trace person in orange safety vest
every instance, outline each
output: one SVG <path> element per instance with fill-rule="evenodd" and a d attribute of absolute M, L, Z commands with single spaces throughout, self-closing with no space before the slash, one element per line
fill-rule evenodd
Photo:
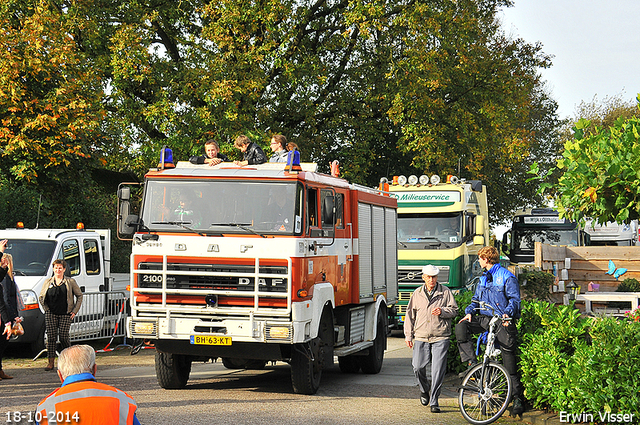
<path fill-rule="evenodd" d="M 74 345 L 65 349 L 60 353 L 58 361 L 58 372 L 62 385 L 39 403 L 36 410 L 36 418 L 38 423 L 43 425 L 47 424 L 64 423 L 87 425 L 140 425 L 135 413 L 137 405 L 130 395 L 114 387 L 96 381 L 95 377 L 97 369 L 95 351 L 90 345 Z"/>

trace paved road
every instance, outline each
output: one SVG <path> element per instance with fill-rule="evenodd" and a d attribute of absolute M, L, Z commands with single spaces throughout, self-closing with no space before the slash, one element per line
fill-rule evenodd
<path fill-rule="evenodd" d="M 398 334 L 390 338 L 381 373 L 376 375 L 354 374 L 342 374 L 336 365 L 323 373 L 320 390 L 313 396 L 294 394 L 291 386 L 289 365 L 282 363 L 268 366 L 261 371 L 228 370 L 220 363 L 194 364 L 188 386 L 181 390 L 163 390 L 157 385 L 153 363 L 153 350 L 145 350 L 132 357 L 127 349 L 98 355 L 98 380 L 122 389 L 132 395 L 139 405 L 138 417 L 143 424 L 253 424 L 404 424 L 428 423 L 433 424 L 467 424 L 458 412 L 455 388 L 458 382 L 456 378 L 449 376 L 440 401 L 443 413 L 433 414 L 419 403 L 417 382 L 411 368 L 411 352 Z M 59 382 L 54 372 L 44 372 L 45 360 L 6 359 L 4 369 L 16 379 L 0 381 L 0 422 L 7 422 L 7 412 L 31 412 L 40 399 L 58 386 Z M 498 423 L 506 424 L 523 422 L 507 418 Z"/>

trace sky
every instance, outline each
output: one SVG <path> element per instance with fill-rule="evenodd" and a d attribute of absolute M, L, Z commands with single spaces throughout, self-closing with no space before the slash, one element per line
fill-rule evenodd
<path fill-rule="evenodd" d="M 605 98 L 620 95 L 624 101 L 633 101 L 640 92 L 640 31 L 638 23 L 640 19 L 640 0 L 514 0 L 514 6 L 505 10 L 503 14 L 503 28 L 507 34 L 524 39 L 528 43 L 540 42 L 543 46 L 543 52 L 553 56 L 551 68 L 541 71 L 552 98 L 558 102 L 558 111 L 560 118 L 574 117 L 577 106 L 583 101 L 591 102 L 595 99 L 601 103 Z"/>

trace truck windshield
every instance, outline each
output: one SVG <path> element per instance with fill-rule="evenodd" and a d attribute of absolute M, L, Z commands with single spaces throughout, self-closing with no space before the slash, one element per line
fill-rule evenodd
<path fill-rule="evenodd" d="M 534 250 L 535 242 L 539 242 L 552 245 L 578 246 L 577 234 L 576 230 L 565 229 L 561 230 L 547 229 L 515 229 L 513 238 L 514 238 L 513 246 L 515 250 Z"/>
<path fill-rule="evenodd" d="M 14 271 L 17 276 L 43 276 L 47 273 L 48 267 L 51 261 L 56 245 L 56 241 L 20 239 L 13 239 L 8 242 L 5 253 L 13 255 Z"/>
<path fill-rule="evenodd" d="M 411 213 L 409 214 L 398 214 L 398 226 L 397 235 L 400 249 L 445 249 L 460 245 L 462 242 L 462 213 Z"/>
<path fill-rule="evenodd" d="M 300 233 L 302 229 L 302 187 L 293 182 L 265 182 L 237 181 L 149 180 L 146 187 L 141 216 L 144 226 L 151 231 L 194 232 L 201 234 L 213 234 L 228 233 L 287 234 Z"/>

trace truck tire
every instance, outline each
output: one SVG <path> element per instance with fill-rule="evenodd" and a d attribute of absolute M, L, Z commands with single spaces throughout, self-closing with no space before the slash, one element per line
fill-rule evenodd
<path fill-rule="evenodd" d="M 349 374 L 358 373 L 360 369 L 360 363 L 359 359 L 355 356 L 343 356 L 338 358 L 339 367 L 342 373 L 347 373 Z"/>
<path fill-rule="evenodd" d="M 316 393 L 319 387 L 322 373 L 322 362 L 323 354 L 319 336 L 308 343 L 302 344 L 295 344 L 292 349 L 291 362 L 291 376 L 294 393 L 301 394 L 312 395 Z"/>
<path fill-rule="evenodd" d="M 318 336 L 308 343 L 300 344 L 295 344 L 292 349 L 291 360 L 291 372 L 293 389 L 295 393 L 302 394 L 311 395 L 316 393 L 319 387 L 323 368 L 331 364 L 326 364 L 326 360 L 333 351 L 333 322 L 330 310 L 325 309 L 321 318 L 318 331 Z"/>
<path fill-rule="evenodd" d="M 185 387 L 189 378 L 191 367 L 191 360 L 190 356 L 166 353 L 156 350 L 155 359 L 155 365 L 157 381 L 160 386 L 165 389 L 179 389 Z"/>
<path fill-rule="evenodd" d="M 370 374 L 376 374 L 380 372 L 382 366 L 386 344 L 387 333 L 385 316 L 382 312 L 383 308 L 381 307 L 378 313 L 377 322 L 376 336 L 373 342 L 373 346 L 369 348 L 369 352 L 367 356 L 360 357 L 360 365 L 363 373 Z"/>
<path fill-rule="evenodd" d="M 267 362 L 263 360 L 249 360 L 245 359 L 231 358 L 223 357 L 222 362 L 225 368 L 230 369 L 238 369 L 259 370 L 263 370 Z"/>

